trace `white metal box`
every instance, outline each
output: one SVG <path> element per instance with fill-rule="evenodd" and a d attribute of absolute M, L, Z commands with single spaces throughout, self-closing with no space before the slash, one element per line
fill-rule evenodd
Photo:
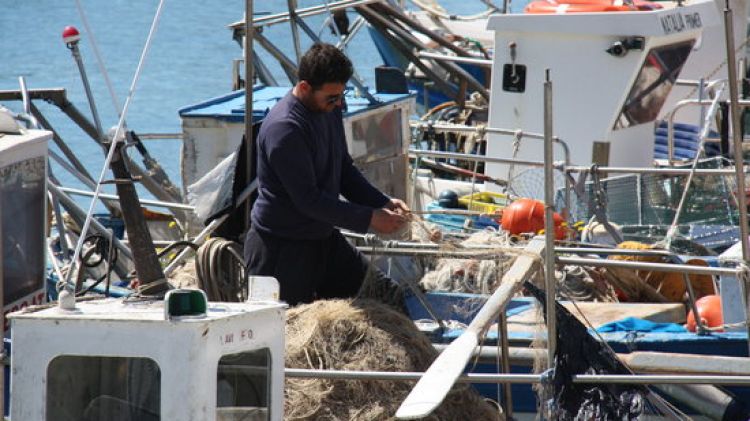
<path fill-rule="evenodd" d="M 284 305 L 275 301 L 260 301 L 241 303 L 209 303 L 204 316 L 165 317 L 164 302 L 133 299 L 107 299 L 81 303 L 71 312 L 56 307 L 10 315 L 12 332 L 11 419 L 24 421 L 81 420 L 115 421 L 126 420 L 177 420 L 186 421 L 283 420 Z"/>

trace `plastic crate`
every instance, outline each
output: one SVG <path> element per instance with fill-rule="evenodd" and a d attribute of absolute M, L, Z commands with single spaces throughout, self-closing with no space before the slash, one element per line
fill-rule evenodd
<path fill-rule="evenodd" d="M 449 231 L 463 231 L 467 220 L 470 219 L 472 228 L 477 229 L 484 229 L 488 227 L 499 229 L 499 222 L 487 216 L 468 216 L 444 214 L 427 214 L 424 219 L 430 222 L 440 226 L 441 229 Z M 442 207 L 436 202 L 432 202 L 426 206 L 426 210 L 439 210 L 448 209 Z"/>
<path fill-rule="evenodd" d="M 459 203 L 465 206 L 470 210 L 477 211 L 488 214 L 494 214 L 506 207 L 511 201 L 506 194 L 490 192 L 478 192 L 470 195 L 463 196 L 459 199 Z"/>

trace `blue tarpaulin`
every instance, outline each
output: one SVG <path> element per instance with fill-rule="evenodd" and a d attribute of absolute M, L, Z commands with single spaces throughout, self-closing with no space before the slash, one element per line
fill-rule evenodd
<path fill-rule="evenodd" d="M 685 327 L 679 324 L 673 323 L 657 323 L 642 319 L 632 317 L 628 317 L 623 319 L 600 326 L 597 330 L 599 332 L 628 332 L 632 331 L 639 332 L 657 332 L 680 333 L 686 333 L 687 331 Z"/>

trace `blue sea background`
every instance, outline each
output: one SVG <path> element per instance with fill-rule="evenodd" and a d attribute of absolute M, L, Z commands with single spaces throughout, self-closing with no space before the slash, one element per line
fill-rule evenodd
<path fill-rule="evenodd" d="M 245 0 L 204 1 L 190 0 L 164 1 L 162 14 L 140 78 L 135 88 L 126 119 L 128 128 L 139 133 L 180 133 L 181 128 L 177 109 L 228 93 L 231 89 L 232 60 L 242 58 L 242 49 L 232 38 L 228 25 L 244 18 Z M 0 0 L 0 25 L 3 35 L 0 39 L 0 90 L 19 89 L 18 77 L 23 76 L 29 89 L 65 88 L 70 101 L 87 116 L 91 115 L 76 64 L 62 40 L 62 31 L 66 25 L 76 26 L 82 35 L 80 46 L 104 130 L 117 125 L 117 114 L 91 45 L 91 34 L 86 32 L 75 0 Z M 159 1 L 79 0 L 97 44 L 120 106 L 124 104 Z M 102 150 L 55 107 L 40 101 L 34 101 L 95 178 L 99 176 L 105 159 Z M 346 49 L 358 72 L 368 85 L 373 86 L 373 71 L 382 61 L 367 32 L 362 30 Z M 150 140 L 146 145 L 153 157 L 157 159 L 175 184 L 180 185 L 179 167 L 180 140 Z M 288 23 L 264 29 L 264 35 L 290 57 L 295 57 Z M 485 6 L 478 0 L 444 0 L 440 3 L 452 13 L 469 14 L 484 10 Z M 255 14 L 286 11 L 287 0 L 255 0 Z M 84 186 L 53 162 L 51 169 L 64 185 L 79 188 Z M 325 15 L 306 20 L 329 42 L 337 41 L 327 28 L 321 28 Z M 280 67 L 261 48 L 261 55 L 280 83 L 288 83 Z M 5 102 L 0 104 L 17 112 L 22 108 L 20 102 Z M 322 1 L 299 1 L 299 8 L 322 3 Z M 312 42 L 302 34 L 303 48 Z M 79 198 L 79 203 L 88 208 L 88 199 Z"/>

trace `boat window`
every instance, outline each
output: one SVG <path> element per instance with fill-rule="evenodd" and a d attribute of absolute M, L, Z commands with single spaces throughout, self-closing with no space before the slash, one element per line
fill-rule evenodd
<path fill-rule="evenodd" d="M 692 49 L 693 41 L 658 47 L 650 50 L 630 91 L 614 126 L 615 130 L 654 121 L 662 107 Z"/>
<path fill-rule="evenodd" d="M 393 108 L 389 110 L 380 110 L 374 113 L 368 113 L 364 116 L 352 119 L 352 128 L 350 154 L 355 161 L 372 161 L 399 155 L 402 143 L 403 127 L 400 108 Z"/>
<path fill-rule="evenodd" d="M 160 421 L 160 369 L 156 362 L 147 358 L 101 357 L 93 356 L 59 356 L 52 360 L 47 371 L 47 386 L 46 421 Z"/>
<path fill-rule="evenodd" d="M 269 407 L 270 403 L 270 383 L 271 359 L 269 349 L 265 348 L 257 350 L 223 356 L 219 361 L 217 373 L 217 421 L 265 421 L 270 419 Z"/>
<path fill-rule="evenodd" d="M 0 261 L 3 267 L 2 276 L 5 304 L 13 303 L 35 292 L 43 289 L 45 262 L 44 242 L 45 240 L 44 225 L 41 221 L 45 221 L 45 192 L 46 174 L 45 157 L 35 157 L 0 167 L 0 203 L 2 207 L 0 214 L 1 250 Z"/>

